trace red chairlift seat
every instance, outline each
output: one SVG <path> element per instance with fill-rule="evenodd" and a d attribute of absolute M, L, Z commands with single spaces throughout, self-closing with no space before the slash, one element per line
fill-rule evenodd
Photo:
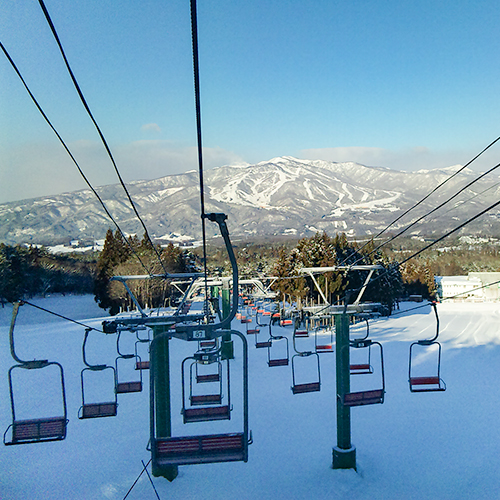
<path fill-rule="evenodd" d="M 331 344 L 326 344 L 324 345 L 316 345 L 316 352 L 321 353 L 334 352 L 333 347 Z"/>
<path fill-rule="evenodd" d="M 93 403 L 82 405 L 79 416 L 80 419 L 94 418 L 116 416 L 117 414 L 117 404 L 114 400 L 113 402 L 99 403 Z"/>
<path fill-rule="evenodd" d="M 294 333 L 295 338 L 296 337 L 303 338 L 309 337 L 309 333 L 308 330 L 296 330 Z"/>
<path fill-rule="evenodd" d="M 135 369 L 138 370 L 146 370 L 150 368 L 150 364 L 149 360 L 145 361 L 139 361 L 136 361 Z"/>
<path fill-rule="evenodd" d="M 287 358 L 282 358 L 280 359 L 268 359 L 268 365 L 269 367 L 284 366 L 288 366 L 289 364 L 289 359 Z"/>
<path fill-rule="evenodd" d="M 255 347 L 258 348 L 270 348 L 272 344 L 271 340 L 266 340 L 268 341 L 257 342 L 255 343 Z"/>
<path fill-rule="evenodd" d="M 410 392 L 423 392 L 444 391 L 446 390 L 446 386 L 444 382 L 440 377 L 436 376 L 421 376 L 417 377 L 412 377 L 409 379 L 410 387 Z"/>
<path fill-rule="evenodd" d="M 373 367 L 369 364 L 365 364 L 359 363 L 361 364 L 351 364 L 350 367 L 350 373 L 353 374 L 372 374 L 373 372 Z"/>
<path fill-rule="evenodd" d="M 8 429 L 4 435 L 4 443 L 8 445 L 52 441 L 65 439 L 68 420 L 64 417 L 51 417 L 46 418 L 23 420 L 14 421 L 9 428 L 12 427 L 12 438 L 10 442 L 6 442 L 5 439 Z"/>
<path fill-rule="evenodd" d="M 155 452 L 156 463 L 160 466 L 197 464 L 223 462 L 238 461 L 247 461 L 248 452 L 243 433 L 234 433 L 232 434 L 225 434 L 184 437 L 158 438 L 156 441 L 156 454 Z"/>
<path fill-rule="evenodd" d="M 142 382 L 140 381 L 133 381 L 129 382 L 118 382 L 116 385 L 115 389 L 117 394 L 131 393 L 140 392 L 142 391 Z"/>
<path fill-rule="evenodd" d="M 202 395 L 190 395 L 190 401 L 192 405 L 202 405 L 209 404 L 220 405 L 222 401 L 222 394 L 204 394 Z"/>
<path fill-rule="evenodd" d="M 219 373 L 210 373 L 208 374 L 197 374 L 196 379 L 197 383 L 220 382 L 220 377 Z"/>
<path fill-rule="evenodd" d="M 313 383 L 297 384 L 292 386 L 292 390 L 293 394 L 298 394 L 302 393 L 315 392 L 320 391 L 320 382 L 311 382 Z"/>
<path fill-rule="evenodd" d="M 364 391 L 348 393 L 344 395 L 343 404 L 349 407 L 376 404 L 384 402 L 384 389 L 377 389 L 375 390 Z"/>
<path fill-rule="evenodd" d="M 183 419 L 184 423 L 199 422 L 209 421 L 224 420 L 230 420 L 230 407 L 227 405 L 223 406 L 206 407 L 194 408 L 185 408 L 183 411 Z"/>

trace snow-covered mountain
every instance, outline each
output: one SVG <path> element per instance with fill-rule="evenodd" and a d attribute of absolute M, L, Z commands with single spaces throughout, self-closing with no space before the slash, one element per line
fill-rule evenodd
<path fill-rule="evenodd" d="M 306 236 L 324 230 L 330 233 L 342 230 L 351 236 L 374 235 L 458 170 L 459 165 L 441 169 L 407 172 L 378 167 L 369 167 L 355 163 L 337 163 L 318 160 L 303 160 L 290 157 L 280 157 L 248 166 L 225 166 L 206 171 L 204 177 L 206 211 L 226 212 L 232 238 L 286 235 Z M 114 227 L 91 190 L 84 190 L 60 195 L 0 204 L 0 241 L 7 243 L 36 243 L 53 244 L 75 239 L 87 241 L 103 238 L 107 228 Z M 151 234 L 157 238 L 174 239 L 180 235 L 200 238 L 199 176 L 193 172 L 146 181 L 135 181 L 128 185 L 132 197 Z M 488 176 L 476 183 L 432 216 L 410 229 L 409 234 L 441 234 L 460 224 L 497 200 L 500 193 L 500 180 L 498 176 Z M 98 188 L 98 193 L 124 232 L 142 234 L 141 226 L 135 217 L 120 186 L 116 184 Z M 402 229 L 447 199 L 480 174 L 465 169 L 394 226 L 394 230 Z M 466 228 L 466 233 L 500 234 L 500 213 L 493 211 Z M 208 234 L 216 234 L 215 227 L 208 223 Z"/>

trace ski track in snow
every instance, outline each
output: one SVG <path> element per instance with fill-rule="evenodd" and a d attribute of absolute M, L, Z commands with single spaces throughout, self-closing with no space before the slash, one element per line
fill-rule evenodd
<path fill-rule="evenodd" d="M 498 455 L 500 395 L 497 385 L 500 351 L 498 326 L 500 304 L 438 304 L 443 349 L 442 376 L 448 386 L 445 393 L 410 394 L 407 383 L 409 346 L 412 341 L 433 336 L 437 322 L 430 307 L 370 322 L 370 335 L 384 345 L 386 399 L 384 404 L 351 409 L 352 439 L 357 451 L 358 470 L 331 470 L 331 448 L 336 444 L 335 415 L 335 354 L 320 354 L 322 392 L 292 396 L 290 389 L 291 377 L 290 367 L 267 368 L 267 350 L 255 349 L 249 338 L 250 425 L 255 443 L 249 447 L 249 462 L 180 466 L 178 478 L 171 483 L 162 478 L 152 478 L 161 499 L 284 499 L 288 500 L 346 498 L 357 500 L 409 499 L 414 500 L 463 500 L 497 497 L 500 489 L 500 459 Z M 141 460 L 148 461 L 149 405 L 147 376 L 144 393 L 120 395 L 117 417 L 80 421 L 76 416 L 81 400 L 80 386 L 81 350 L 84 328 L 53 317 L 27 306 L 22 306 L 16 326 L 16 348 L 21 356 L 55 359 L 64 365 L 69 417 L 68 436 L 63 442 L 0 447 L 0 496 L 2 500 L 89 499 L 122 500 L 142 469 Z M 180 362 L 195 350 L 191 343 L 171 340 L 172 420 L 174 435 L 240 431 L 241 422 L 241 359 L 239 339 L 234 340 L 236 357 L 231 370 L 233 415 L 230 421 L 183 425 L 180 418 Z M 104 316 L 90 296 L 32 299 L 41 306 L 98 327 Z M 11 421 L 6 370 L 13 364 L 7 341 L 11 307 L 0 308 L 0 395 L 0 422 L 5 430 Z M 116 353 L 116 337 L 95 333 L 89 340 L 89 357 L 94 362 L 113 364 Z M 366 390 L 380 384 L 380 371 L 373 348 L 372 357 L 375 374 L 351 376 L 352 390 Z M 39 401 L 36 392 L 19 409 L 28 412 L 40 411 L 54 397 L 47 385 Z M 156 498 L 145 473 L 130 494 L 128 500 Z M 433 352 L 418 355 L 418 370 L 432 370 Z M 352 337 L 364 336 L 365 322 L 352 326 Z M 17 386 L 21 397 L 31 389 L 26 381 Z M 133 349 L 134 337 L 124 336 L 124 349 Z M 302 365 L 304 377 L 315 375 L 311 365 Z M 276 327 L 276 332 L 291 336 L 291 329 Z M 98 391 L 110 390 L 98 383 L 91 387 Z M 415 304 L 401 303 L 402 309 L 414 308 Z M 25 379 L 34 373 L 19 370 Z M 235 320 L 233 327 L 242 328 Z"/>

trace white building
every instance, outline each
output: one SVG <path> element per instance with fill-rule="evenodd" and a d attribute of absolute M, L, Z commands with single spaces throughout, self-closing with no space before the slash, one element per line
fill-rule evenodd
<path fill-rule="evenodd" d="M 444 300 L 452 298 L 456 300 L 487 301 L 496 301 L 500 300 L 500 273 L 490 272 L 472 272 L 465 276 L 436 276 L 435 281 L 437 289 L 437 294 L 440 299 Z"/>

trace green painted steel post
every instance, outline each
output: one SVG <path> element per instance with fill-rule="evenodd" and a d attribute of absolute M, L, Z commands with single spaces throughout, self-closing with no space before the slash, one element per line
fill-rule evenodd
<path fill-rule="evenodd" d="M 155 408 L 156 422 L 155 424 L 156 436 L 160 438 L 171 437 L 171 411 L 170 388 L 169 353 L 169 338 L 165 337 L 159 340 L 154 353 L 155 358 L 153 362 L 155 382 L 154 386 Z M 152 472 L 155 477 L 162 476 L 172 482 L 178 475 L 178 466 L 166 466 L 155 468 L 155 464 L 153 464 Z M 154 338 L 165 331 L 168 327 L 153 327 L 153 334 Z"/>
<path fill-rule="evenodd" d="M 229 316 L 231 309 L 230 278 L 222 278 L 222 289 L 221 293 L 222 299 L 222 317 L 225 318 Z M 223 359 L 234 359 L 234 347 L 233 342 L 231 339 L 231 333 L 223 335 L 222 340 L 222 348 L 221 352 Z"/>
<path fill-rule="evenodd" d="M 333 460 L 332 467 L 335 469 L 356 469 L 356 450 L 351 441 L 351 430 L 350 407 L 344 405 L 342 401 L 345 394 L 350 392 L 350 371 L 349 348 L 349 316 L 345 314 L 335 316 L 336 348 L 336 376 L 337 402 L 337 446 L 333 448 Z"/>

